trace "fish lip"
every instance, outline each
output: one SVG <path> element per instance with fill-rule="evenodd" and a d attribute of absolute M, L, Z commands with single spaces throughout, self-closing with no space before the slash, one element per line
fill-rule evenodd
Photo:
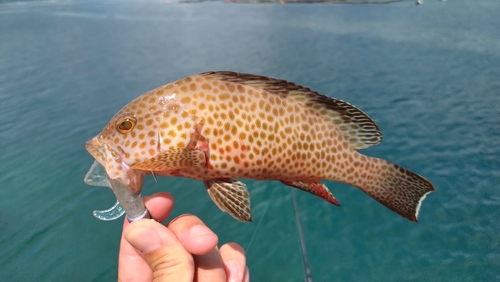
<path fill-rule="evenodd" d="M 103 139 L 102 135 L 98 135 L 86 142 L 85 146 L 87 150 L 94 158 L 97 161 L 105 168 L 107 163 L 108 157 L 112 157 L 113 158 L 127 169 L 130 169 L 130 166 L 124 162 L 122 156 L 126 154 L 121 146 L 116 146 L 116 149 L 111 147 L 109 143 L 104 140 Z"/>
<path fill-rule="evenodd" d="M 89 154 L 104 167 L 105 167 L 105 155 L 102 151 L 103 145 L 102 147 L 102 142 L 99 137 L 101 137 L 99 135 L 89 140 L 85 143 L 85 147 Z"/>

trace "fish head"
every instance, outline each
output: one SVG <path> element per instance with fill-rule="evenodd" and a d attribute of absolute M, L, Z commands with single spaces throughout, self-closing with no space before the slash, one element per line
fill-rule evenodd
<path fill-rule="evenodd" d="M 116 179 L 131 189 L 134 193 L 139 194 L 142 187 L 144 173 L 138 173 L 131 168 L 130 156 L 131 152 L 127 153 L 124 149 L 126 145 L 134 140 L 131 133 L 137 125 L 137 118 L 132 114 L 121 114 L 114 117 L 106 126 L 103 131 L 90 140 L 86 142 L 86 149 L 104 168 L 109 179 Z"/>
<path fill-rule="evenodd" d="M 171 161 L 168 155 L 170 153 L 178 157 L 186 157 L 177 150 L 185 150 L 188 146 L 195 147 L 197 142 L 192 142 L 191 137 L 199 135 L 200 119 L 188 112 L 176 97 L 176 93 L 166 93 L 160 88 L 146 93 L 132 101 L 116 114 L 99 134 L 86 143 L 86 150 L 104 167 L 109 178 L 118 180 L 138 194 L 142 188 L 144 175 L 150 172 L 169 170 L 169 167 L 158 163 Z M 170 169 L 176 169 L 175 164 Z"/>

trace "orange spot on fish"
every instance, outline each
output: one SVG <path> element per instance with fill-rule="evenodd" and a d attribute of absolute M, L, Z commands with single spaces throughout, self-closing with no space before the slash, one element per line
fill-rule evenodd
<path fill-rule="evenodd" d="M 231 92 L 234 92 L 235 88 L 234 84 L 226 83 L 226 85 L 227 89 Z"/>
<path fill-rule="evenodd" d="M 203 83 L 202 85 L 202 89 L 210 91 L 208 90 L 212 90 L 212 86 L 207 83 Z"/>

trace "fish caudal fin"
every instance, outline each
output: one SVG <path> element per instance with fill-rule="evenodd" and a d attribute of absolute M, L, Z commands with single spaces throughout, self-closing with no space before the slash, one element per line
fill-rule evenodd
<path fill-rule="evenodd" d="M 419 175 L 412 172 L 402 167 L 384 160 L 375 158 L 368 157 L 368 159 L 373 165 L 369 167 L 367 172 L 371 174 L 370 176 L 353 180 L 358 183 L 351 183 L 355 186 L 361 189 L 366 193 L 393 211 L 406 218 L 415 222 L 418 222 L 418 215 L 421 204 L 428 193 L 434 191 L 433 185 L 427 180 Z"/>
<path fill-rule="evenodd" d="M 251 206 L 249 193 L 245 184 L 239 181 L 232 179 L 212 179 L 204 181 L 204 183 L 210 197 L 221 210 L 227 212 L 236 219 L 243 222 L 252 222 L 251 213 Z"/>

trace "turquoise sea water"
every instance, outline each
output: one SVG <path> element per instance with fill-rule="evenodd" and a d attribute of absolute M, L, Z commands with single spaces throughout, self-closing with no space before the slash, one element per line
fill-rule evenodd
<path fill-rule="evenodd" d="M 500 279 L 500 67 L 500 0 L 459 0 L 443 2 L 426 0 L 420 7 L 409 1 L 383 5 L 236 5 L 220 3 L 182 4 L 148 1 L 119 1 L 7 2 L 0 5 L 0 281 L 116 281 L 117 254 L 122 221 L 102 222 L 92 217 L 92 210 L 109 208 L 115 200 L 110 189 L 86 186 L 82 179 L 94 161 L 84 148 L 84 143 L 100 131 L 116 111 L 138 95 L 158 86 L 198 72 L 213 70 L 229 70 L 260 74 L 289 80 L 356 105 L 376 121 L 384 135 L 383 143 L 362 152 L 398 163 L 428 178 L 437 188 L 423 204 L 418 223 L 412 223 L 393 213 L 357 189 L 335 182 L 325 182 L 341 204 L 340 209 L 300 190 L 296 192 L 313 281 L 492 281 Z M 195 213 L 219 235 L 220 242 L 236 241 L 246 249 L 252 281 L 303 281 L 305 275 L 289 189 L 278 182 L 261 182 L 246 180 L 252 197 L 254 223 L 240 223 L 221 211 L 212 203 L 200 182 L 178 178 L 161 178 L 157 183 L 148 178 L 143 191 L 144 196 L 167 190 L 177 199 L 172 217 L 184 213 Z"/>

